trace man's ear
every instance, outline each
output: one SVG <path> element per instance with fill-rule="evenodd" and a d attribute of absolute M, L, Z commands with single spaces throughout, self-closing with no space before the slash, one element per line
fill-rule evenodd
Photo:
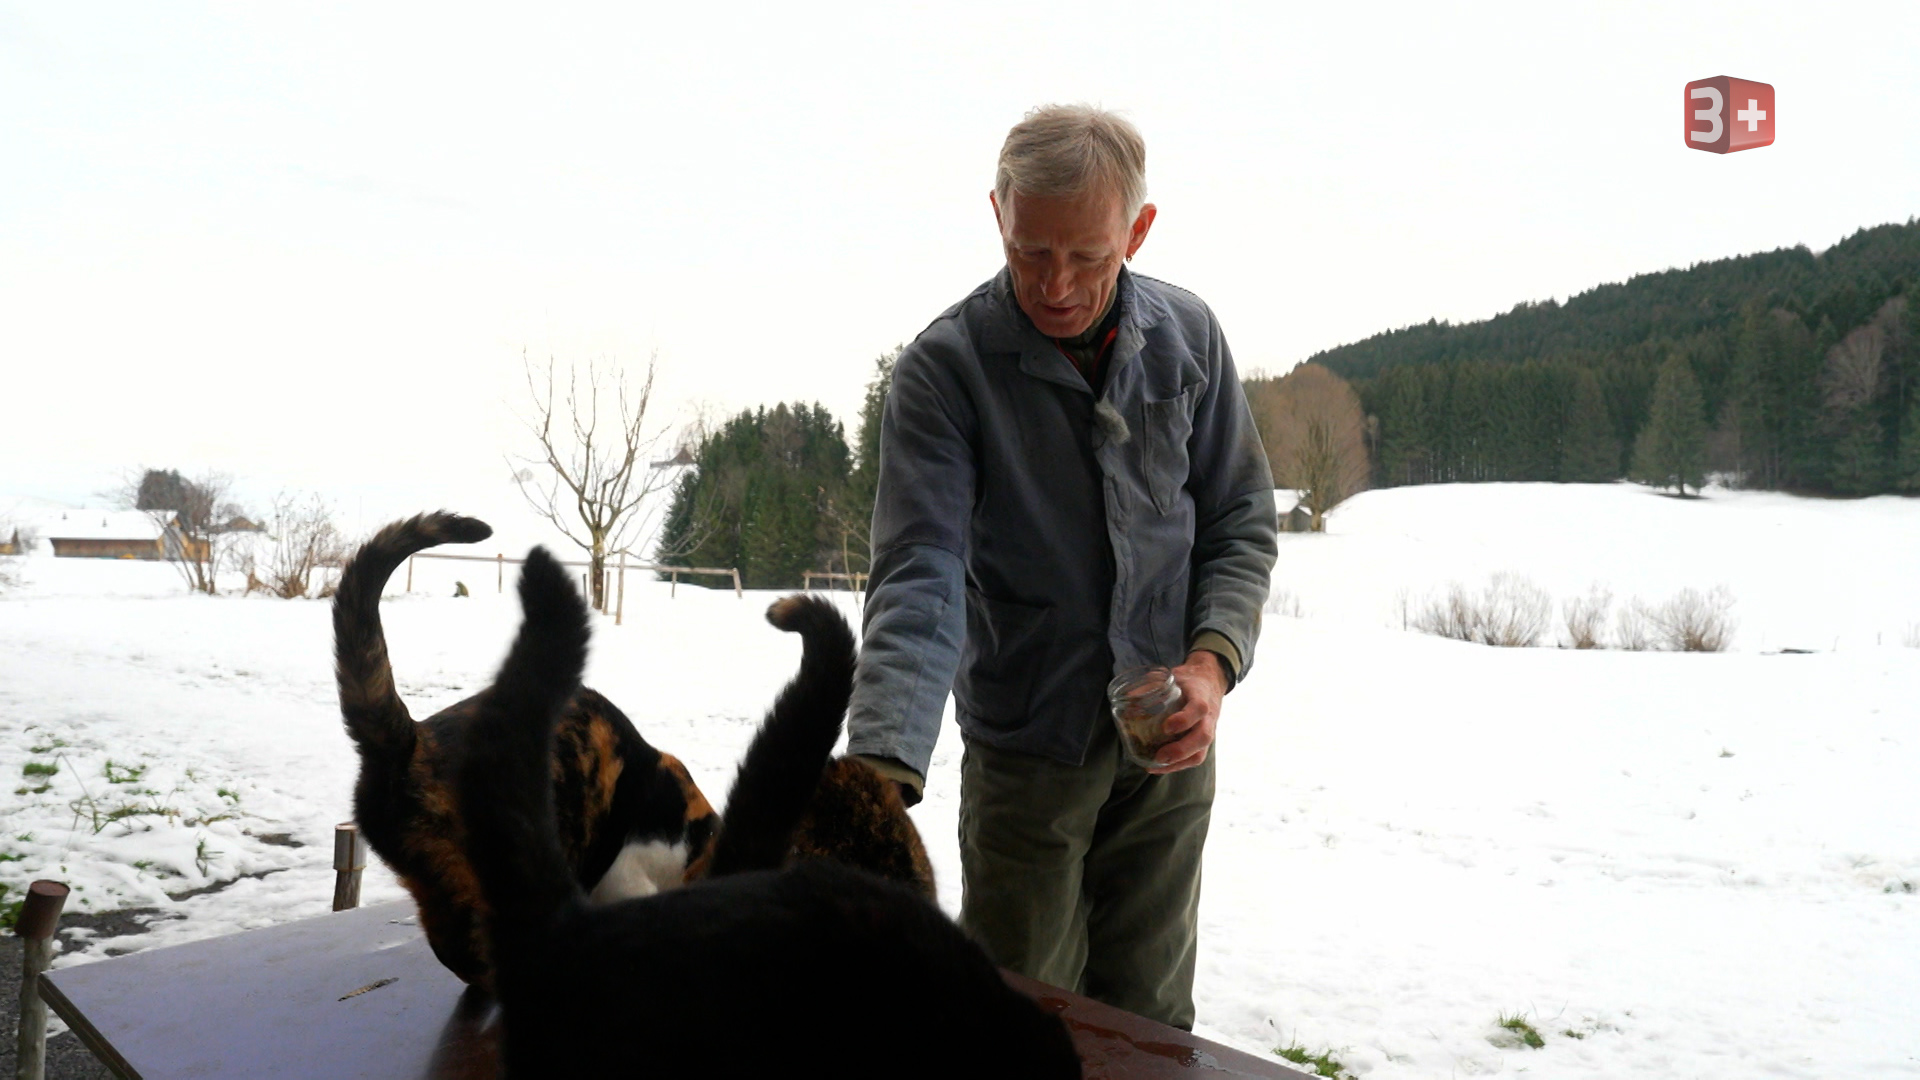
<path fill-rule="evenodd" d="M 1157 214 L 1157 207 L 1150 202 L 1142 206 L 1130 228 L 1125 256 L 1130 259 L 1143 244 Z"/>

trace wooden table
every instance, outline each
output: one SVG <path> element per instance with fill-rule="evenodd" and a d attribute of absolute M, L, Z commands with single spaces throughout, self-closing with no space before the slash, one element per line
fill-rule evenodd
<path fill-rule="evenodd" d="M 266 1076 L 280 1080 L 493 1080 L 497 1072 L 496 1011 L 488 997 L 467 989 L 434 958 L 414 918 L 410 901 L 398 901 L 244 933 L 134 954 L 51 972 L 41 981 L 45 999 L 101 1061 L 127 1080 L 205 1080 Z M 1009 981 L 1064 1017 L 1082 1057 L 1088 1080 L 1152 1080 L 1184 1076 L 1302 1079 L 1303 1075 L 1268 1059 L 1249 1055 L 1044 984 L 1008 974 Z"/>

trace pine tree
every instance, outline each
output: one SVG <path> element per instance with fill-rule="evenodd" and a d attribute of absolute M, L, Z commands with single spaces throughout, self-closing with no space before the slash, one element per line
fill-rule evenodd
<path fill-rule="evenodd" d="M 1562 448 L 1560 479 L 1565 482 L 1602 482 L 1616 479 L 1619 473 L 1619 446 L 1606 413 L 1598 379 L 1591 370 L 1581 369 L 1574 373 L 1572 395 Z"/>
<path fill-rule="evenodd" d="M 1655 385 L 1653 401 L 1647 426 L 1636 440 L 1634 477 L 1657 487 L 1675 486 L 1683 496 L 1689 483 L 1697 490 L 1704 485 L 1705 446 L 1707 431 L 1701 393 L 1685 357 L 1675 352 L 1661 368 Z"/>
<path fill-rule="evenodd" d="M 851 462 L 842 427 L 821 405 L 780 405 L 741 412 L 707 437 L 696 451 L 695 470 L 679 482 L 662 531 L 661 550 L 683 553 L 672 564 L 738 568 L 748 588 L 797 588 L 806 570 L 823 569 L 838 546 L 823 523 L 825 508 L 842 497 Z"/>

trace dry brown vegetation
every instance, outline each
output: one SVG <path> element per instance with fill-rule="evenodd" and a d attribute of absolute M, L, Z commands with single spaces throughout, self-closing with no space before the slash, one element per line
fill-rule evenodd
<path fill-rule="evenodd" d="M 1365 421 L 1358 396 L 1344 380 L 1319 364 L 1303 364 L 1277 380 L 1258 380 L 1247 383 L 1249 403 L 1267 453 L 1276 486 L 1300 491 L 1301 504 L 1312 514 L 1312 532 L 1324 531 L 1326 513 L 1343 501 L 1366 488 L 1370 474 Z"/>

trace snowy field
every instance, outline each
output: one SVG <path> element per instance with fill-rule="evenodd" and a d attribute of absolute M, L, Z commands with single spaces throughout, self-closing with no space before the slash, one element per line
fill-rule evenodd
<path fill-rule="evenodd" d="M 1552 1077 L 1920 1077 L 1920 646 L 1920 500 L 1817 501 L 1724 490 L 1683 502 L 1630 486 L 1472 485 L 1368 492 L 1334 514 L 1327 536 L 1284 536 L 1276 581 L 1297 617 L 1269 616 L 1255 672 L 1227 702 L 1219 746 L 1219 794 L 1208 852 L 1198 993 L 1201 1032 L 1259 1052 L 1295 1045 L 1371 1080 L 1529 1073 Z M 331 897 L 331 827 L 347 818 L 355 760 L 335 714 L 325 603 L 186 596 L 169 566 L 30 558 L 0 612 L 0 882 L 16 889 L 43 875 L 75 884 L 74 909 L 155 906 L 171 916 L 142 937 L 92 942 L 62 964 L 324 913 Z M 771 597 L 628 580 L 626 626 L 601 625 L 588 681 L 623 706 L 653 743 L 682 757 L 717 802 L 763 709 L 797 663 L 798 645 L 760 617 Z M 1405 631 L 1403 610 L 1455 582 L 1475 588 L 1500 571 L 1522 574 L 1561 601 L 1602 585 L 1621 603 L 1726 585 L 1738 631 L 1725 654 L 1493 649 Z M 420 562 L 411 594 L 391 598 L 385 612 L 402 692 L 420 717 L 483 686 L 519 617 L 484 565 Z M 932 849 L 945 905 L 957 909 L 957 739 L 949 727 L 916 818 Z M 364 887 L 367 902 L 403 895 L 378 869 Z M 1500 1019 L 1523 1019 L 1545 1044 L 1528 1048 Z"/>

